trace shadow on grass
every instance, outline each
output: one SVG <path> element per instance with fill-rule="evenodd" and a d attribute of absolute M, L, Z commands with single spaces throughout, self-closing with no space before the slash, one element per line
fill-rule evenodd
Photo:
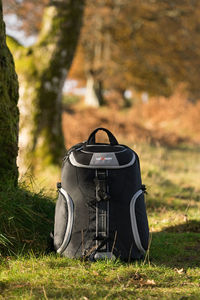
<path fill-rule="evenodd" d="M 169 267 L 180 268 L 185 269 L 191 267 L 199 267 L 200 265 L 200 229 L 200 222 L 192 220 L 194 221 L 188 221 L 184 223 L 174 226 L 167 227 L 163 231 L 159 232 L 152 233 L 152 242 L 150 250 L 150 256 L 152 263 L 157 265 L 161 264 Z"/>
<path fill-rule="evenodd" d="M 49 198 L 41 192 L 37 194 L 32 193 L 24 188 L 8 188 L 0 191 L 0 254 L 5 255 L 20 254 L 32 250 L 36 253 L 40 253 L 46 250 L 47 244 L 47 238 L 53 226 L 54 214 L 54 204 L 53 200 Z"/>
<path fill-rule="evenodd" d="M 175 233 L 187 233 L 191 232 L 196 233 L 200 233 L 200 222 L 195 220 L 189 220 L 191 221 L 186 221 L 186 222 L 181 224 L 167 227 L 163 230 L 164 232 Z M 200 237 L 199 235 L 199 239 L 200 241 Z"/>

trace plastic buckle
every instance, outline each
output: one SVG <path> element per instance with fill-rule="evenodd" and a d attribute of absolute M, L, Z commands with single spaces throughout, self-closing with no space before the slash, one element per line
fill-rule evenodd
<path fill-rule="evenodd" d="M 57 189 L 60 189 L 62 187 L 61 182 L 57 182 Z"/>
<path fill-rule="evenodd" d="M 96 178 L 99 180 L 106 180 L 107 176 L 106 171 L 104 170 L 97 170 L 96 173 Z"/>

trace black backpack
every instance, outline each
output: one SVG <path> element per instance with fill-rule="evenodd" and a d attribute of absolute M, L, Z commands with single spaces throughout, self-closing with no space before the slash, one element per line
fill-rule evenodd
<path fill-rule="evenodd" d="M 64 158 L 62 168 L 61 181 L 58 185 L 59 196 L 56 204 L 54 232 L 54 249 L 58 253 L 71 258 L 83 258 L 96 261 L 95 260 L 103 258 L 119 258 L 125 261 L 130 261 L 143 258 L 148 247 L 149 235 L 149 231 L 144 198 L 145 188 L 141 181 L 140 167 L 138 155 L 127 146 L 118 144 L 117 140 L 110 131 L 104 128 L 97 128 L 90 135 L 87 141 L 74 146 L 69 150 Z M 95 142 L 95 136 L 98 130 L 102 130 L 107 133 L 110 144 L 98 143 Z"/>

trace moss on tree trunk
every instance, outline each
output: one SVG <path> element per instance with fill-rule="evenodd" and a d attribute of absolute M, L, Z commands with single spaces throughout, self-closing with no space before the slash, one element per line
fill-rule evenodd
<path fill-rule="evenodd" d="M 24 170 L 28 167 L 43 166 L 49 164 L 60 164 L 64 151 L 64 142 L 61 125 L 61 101 L 63 85 L 72 62 L 73 57 L 78 39 L 82 18 L 84 4 L 84 0 L 63 0 L 59 1 L 54 0 L 45 10 L 41 30 L 36 44 L 29 48 L 24 49 L 12 40 L 11 44 L 15 50 L 16 65 L 20 83 L 20 99 L 19 103 L 20 115 L 20 130 L 19 143 L 20 149 L 19 164 Z"/>
<path fill-rule="evenodd" d="M 11 54 L 6 44 L 5 35 L 5 25 L 3 21 L 2 10 L 2 4 L 1 0 L 0 1 L 0 179 L 1 183 L 8 180 L 16 185 L 18 177 L 18 170 L 16 162 L 16 158 L 18 153 L 18 127 L 19 117 L 17 105 L 18 99 L 18 84 L 17 77 L 15 71 L 13 59 Z"/>

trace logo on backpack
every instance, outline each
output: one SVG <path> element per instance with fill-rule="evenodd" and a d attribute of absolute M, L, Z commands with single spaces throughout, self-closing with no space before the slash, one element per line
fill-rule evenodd
<path fill-rule="evenodd" d="M 102 156 L 100 157 L 96 157 L 97 162 L 98 161 L 101 161 L 108 160 L 106 161 L 111 160 L 114 158 L 110 157 L 106 157 Z"/>
<path fill-rule="evenodd" d="M 103 153 L 93 153 L 92 160 L 91 158 L 90 165 L 99 166 L 97 165 L 101 166 L 104 165 L 109 166 L 113 166 L 117 165 L 118 166 L 119 164 L 117 159 L 115 153 L 111 152 L 110 153 L 106 152 L 101 152 Z"/>

